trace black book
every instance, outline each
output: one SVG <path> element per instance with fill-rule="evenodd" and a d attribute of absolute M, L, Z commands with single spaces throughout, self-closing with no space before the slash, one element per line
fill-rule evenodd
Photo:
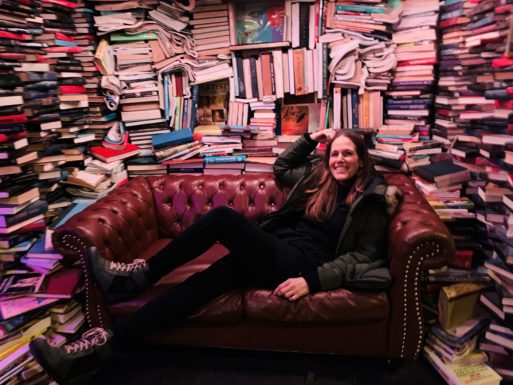
<path fill-rule="evenodd" d="M 42 200 L 38 200 L 26 208 L 17 213 L 13 215 L 4 216 L 0 216 L 0 227 L 8 227 L 24 221 L 46 212 L 48 208 L 48 203 Z"/>
<path fill-rule="evenodd" d="M 457 174 L 458 176 L 462 173 L 468 173 L 467 169 L 461 166 L 455 164 L 449 160 L 441 161 L 429 164 L 430 165 L 419 166 L 414 169 L 414 173 L 418 175 L 427 181 L 434 182 L 455 177 Z"/>
<path fill-rule="evenodd" d="M 299 43 L 300 47 L 309 47 L 309 25 L 310 3 L 299 3 Z"/>

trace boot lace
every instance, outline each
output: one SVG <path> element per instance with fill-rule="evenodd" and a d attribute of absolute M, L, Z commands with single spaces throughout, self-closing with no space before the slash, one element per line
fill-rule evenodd
<path fill-rule="evenodd" d="M 108 341 L 109 335 L 105 329 L 97 327 L 90 330 L 84 333 L 80 339 L 71 343 L 64 345 L 65 350 L 67 354 L 75 354 L 81 352 L 90 348 L 94 346 L 100 346 L 104 344 Z"/>
<path fill-rule="evenodd" d="M 126 264 L 128 263 L 123 263 L 111 261 L 110 264 L 110 269 L 115 272 L 123 272 L 130 273 L 139 271 L 144 270 L 144 269 L 146 265 L 146 261 L 143 259 L 135 259 L 132 263 Z"/>

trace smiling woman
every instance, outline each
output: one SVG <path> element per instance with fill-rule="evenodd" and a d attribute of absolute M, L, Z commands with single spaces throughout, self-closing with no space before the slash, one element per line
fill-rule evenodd
<path fill-rule="evenodd" d="M 129 263 L 109 261 L 103 258 L 96 249 L 90 249 L 86 257 L 89 270 L 107 302 L 114 303 L 124 301 L 136 296 L 178 267 L 197 258 L 219 241 L 230 252 L 202 271 L 195 274 L 151 300 L 129 317 L 115 324 L 112 329 L 96 328 L 89 331 L 79 340 L 58 348 L 51 347 L 45 339 L 32 340 L 30 347 L 34 356 L 59 383 L 66 383 L 78 376 L 89 376 L 118 349 L 132 344 L 151 334 L 178 324 L 195 310 L 225 293 L 238 288 L 258 287 L 272 289 L 274 295 L 286 301 L 295 301 L 311 293 L 343 287 L 348 288 L 381 290 L 388 286 L 390 278 L 386 260 L 386 233 L 389 215 L 394 210 L 387 210 L 387 186 L 382 176 L 375 173 L 362 140 L 357 134 L 328 129 L 302 136 L 277 158 L 273 168 L 276 179 L 281 186 L 290 190 L 287 200 L 280 209 L 265 216 L 258 226 L 236 210 L 222 206 L 216 207 L 200 217 L 148 260 L 139 259 Z M 309 156 L 319 143 L 326 143 L 327 151 L 322 158 Z"/>

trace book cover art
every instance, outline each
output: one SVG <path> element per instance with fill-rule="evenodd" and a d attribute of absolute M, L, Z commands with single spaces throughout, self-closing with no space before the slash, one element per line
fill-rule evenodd
<path fill-rule="evenodd" d="M 315 131 L 318 127 L 320 119 L 320 105 L 317 103 L 302 103 L 298 104 L 286 104 L 281 106 L 281 135 L 302 135 L 303 133 Z"/>
<path fill-rule="evenodd" d="M 285 12 L 283 4 L 279 5 L 267 2 L 255 2 L 241 3 L 237 4 L 236 17 L 236 22 L 237 44 L 243 44 L 278 42 L 284 40 L 284 28 Z"/>
<path fill-rule="evenodd" d="M 217 125 L 224 124 L 227 118 L 229 90 L 230 90 L 228 79 L 223 79 L 218 81 L 200 84 L 199 87 L 199 93 L 197 111 L 197 121 L 202 125 Z"/>
<path fill-rule="evenodd" d="M 0 277 L 0 295 L 16 295 L 21 294 L 36 293 L 41 290 L 42 285 L 45 277 L 38 273 L 20 273 L 18 274 L 7 274 Z"/>
<path fill-rule="evenodd" d="M 304 105 L 283 105 L 281 111 L 281 131 L 282 135 L 300 135 L 304 133 L 308 132 L 309 117 L 308 114 L 309 110 L 308 106 Z"/>

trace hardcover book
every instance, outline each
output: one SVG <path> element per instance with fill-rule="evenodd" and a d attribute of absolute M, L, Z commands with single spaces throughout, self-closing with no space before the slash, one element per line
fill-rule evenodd
<path fill-rule="evenodd" d="M 237 44 L 248 44 L 259 43 L 278 42 L 284 40 L 284 32 L 285 10 L 283 3 L 279 4 L 275 2 L 265 1 L 259 1 L 255 2 L 249 2 L 239 3 L 235 5 L 236 20 L 235 25 L 237 40 Z"/>

